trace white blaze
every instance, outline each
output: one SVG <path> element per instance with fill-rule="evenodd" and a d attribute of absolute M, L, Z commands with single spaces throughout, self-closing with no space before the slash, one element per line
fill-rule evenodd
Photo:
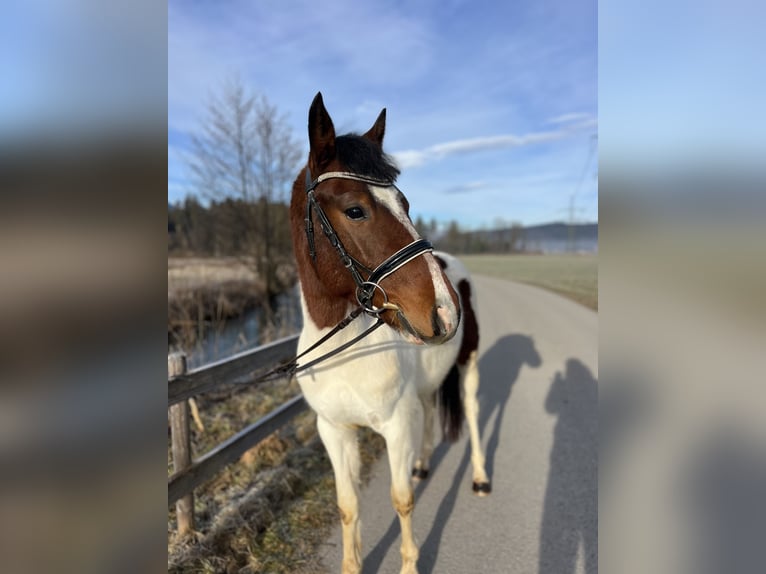
<path fill-rule="evenodd" d="M 413 241 L 419 239 L 419 235 L 406 213 L 395 192 L 390 188 L 369 185 L 369 189 L 378 204 L 388 209 L 411 235 Z M 436 307 L 443 307 L 448 311 L 454 325 L 457 319 L 457 310 L 454 305 L 439 265 L 431 253 L 427 253 L 423 255 L 430 271 L 435 292 Z"/>

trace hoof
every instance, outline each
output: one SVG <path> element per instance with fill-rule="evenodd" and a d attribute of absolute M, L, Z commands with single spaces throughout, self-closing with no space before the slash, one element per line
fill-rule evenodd
<path fill-rule="evenodd" d="M 489 482 L 480 482 L 482 483 L 473 482 L 472 487 L 474 493 L 481 497 L 486 496 L 491 492 L 491 486 Z"/>
<path fill-rule="evenodd" d="M 416 480 L 424 480 L 428 478 L 429 473 L 428 469 L 423 469 L 413 468 L 412 473 L 413 478 Z"/>

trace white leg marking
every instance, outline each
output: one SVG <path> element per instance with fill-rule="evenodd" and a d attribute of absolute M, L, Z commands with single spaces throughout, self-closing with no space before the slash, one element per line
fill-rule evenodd
<path fill-rule="evenodd" d="M 326 448 L 334 470 L 336 484 L 337 498 L 342 524 L 343 551 L 342 574 L 358 574 L 361 570 L 361 543 L 358 498 L 360 461 L 356 430 L 349 427 L 336 426 L 320 416 L 317 419 L 317 425 L 320 436 Z"/>
<path fill-rule="evenodd" d="M 397 406 L 393 416 L 383 430 L 383 435 L 386 440 L 392 480 L 391 489 L 392 503 L 399 517 L 402 537 L 401 547 L 402 563 L 401 574 L 417 574 L 417 563 L 419 551 L 414 539 L 412 524 L 412 514 L 414 507 L 414 492 L 410 475 L 416 452 L 419 448 L 424 416 L 421 403 L 413 391 L 405 394 Z"/>

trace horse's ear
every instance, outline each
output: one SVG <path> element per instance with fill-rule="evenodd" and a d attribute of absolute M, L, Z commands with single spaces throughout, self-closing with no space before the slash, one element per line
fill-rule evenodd
<path fill-rule="evenodd" d="M 385 132 L 386 110 L 384 107 L 373 126 L 362 136 L 378 145 L 382 150 L 382 145 Z"/>
<path fill-rule="evenodd" d="M 324 105 L 321 92 L 318 92 L 310 106 L 308 128 L 310 145 L 309 166 L 315 177 L 335 156 L 335 132 L 333 123 Z"/>

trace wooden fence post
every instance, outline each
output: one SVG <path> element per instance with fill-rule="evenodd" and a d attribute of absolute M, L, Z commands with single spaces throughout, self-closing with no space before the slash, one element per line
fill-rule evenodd
<path fill-rule="evenodd" d="M 184 400 L 169 407 L 169 413 L 171 428 L 172 453 L 174 472 L 179 472 L 191 466 L 192 461 L 189 408 L 188 401 Z M 176 501 L 176 513 L 179 536 L 186 536 L 194 531 L 194 508 L 193 491 Z M 186 356 L 182 353 L 174 353 L 168 356 L 168 378 L 175 377 L 186 373 Z"/>

